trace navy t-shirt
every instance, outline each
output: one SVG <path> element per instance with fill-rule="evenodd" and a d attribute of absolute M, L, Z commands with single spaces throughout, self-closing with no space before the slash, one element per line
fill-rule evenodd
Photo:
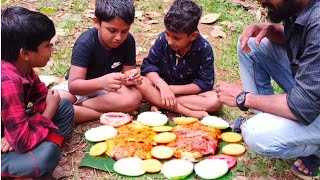
<path fill-rule="evenodd" d="M 152 47 L 147 57 L 145 58 L 141 67 L 141 71 L 142 75 L 152 72 L 157 72 L 162 79 L 169 85 L 182 85 L 194 83 L 201 89 L 201 92 L 212 90 L 214 82 L 214 56 L 212 48 L 208 41 L 206 40 L 200 35 L 193 41 L 191 48 L 183 57 L 177 58 L 175 51 L 171 49 L 165 37 L 165 31 L 159 35 L 159 36 L 155 43 Z"/>
<path fill-rule="evenodd" d="M 98 35 L 98 31 L 95 27 L 91 29 L 86 31 L 80 35 L 75 44 L 73 49 L 71 63 L 72 65 L 82 67 L 87 69 L 86 79 L 92 79 L 97 78 L 109 73 L 116 72 L 121 72 L 123 65 L 128 66 L 132 66 L 136 64 L 136 56 L 135 41 L 133 37 L 130 33 L 127 38 L 119 47 L 109 50 L 103 47 L 99 40 Z"/>

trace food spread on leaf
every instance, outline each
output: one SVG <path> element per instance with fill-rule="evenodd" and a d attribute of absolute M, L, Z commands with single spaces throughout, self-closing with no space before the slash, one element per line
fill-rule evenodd
<path fill-rule="evenodd" d="M 217 159 L 205 159 L 196 164 L 194 168 L 195 169 L 195 173 L 200 177 L 204 179 L 215 179 L 221 177 L 227 173 L 229 168 L 228 169 L 228 165 L 226 161 Z"/>
<path fill-rule="evenodd" d="M 165 125 L 168 121 L 168 120 L 167 116 L 162 114 L 158 112 L 154 112 L 148 111 L 149 112 L 144 112 L 139 114 L 137 118 L 137 121 L 144 125 L 149 126 L 161 126 Z"/>
<path fill-rule="evenodd" d="M 229 124 L 227 122 L 220 118 L 215 116 L 208 116 L 204 117 L 201 121 L 201 124 L 211 127 L 218 129 L 225 129 L 229 127 Z"/>
<path fill-rule="evenodd" d="M 120 112 L 111 112 L 107 113 L 103 113 L 100 117 L 100 123 L 104 125 L 109 125 L 114 127 L 118 127 L 125 124 L 129 123 L 131 120 L 131 119 L 130 115 Z"/>
<path fill-rule="evenodd" d="M 114 171 L 120 174 L 127 176 L 138 176 L 142 175 L 146 172 L 143 167 L 143 160 L 139 158 L 133 157 L 128 157 L 130 158 L 125 158 L 121 159 L 116 162 L 115 163 L 113 167 Z"/>
<path fill-rule="evenodd" d="M 114 127 L 106 125 L 105 125 L 93 128 L 85 132 L 85 138 L 89 141 L 94 142 L 98 142 L 106 140 L 110 138 L 112 138 L 116 136 L 117 135 L 117 131 Z"/>
<path fill-rule="evenodd" d="M 176 159 L 172 160 L 171 160 L 164 163 L 161 170 L 162 174 L 167 178 L 170 179 L 178 180 L 183 179 L 190 175 L 193 171 L 194 167 L 193 163 L 190 162 L 186 160 Z"/>
<path fill-rule="evenodd" d="M 227 155 L 219 154 L 217 155 L 212 155 L 207 157 L 207 159 L 218 159 L 223 160 L 227 162 L 228 166 L 230 169 L 234 167 L 236 165 L 237 161 L 238 160 L 234 157 Z"/>
<path fill-rule="evenodd" d="M 240 134 L 233 132 L 226 132 L 222 133 L 220 138 L 225 142 L 233 143 L 240 142 L 242 140 L 242 136 Z"/>
<path fill-rule="evenodd" d="M 119 126 L 109 123 L 109 127 L 105 125 L 91 129 L 85 133 L 86 139 L 93 142 L 101 142 L 92 146 L 89 153 L 92 157 L 103 156 L 107 156 L 117 161 L 113 165 L 114 171 L 120 174 L 128 176 L 139 176 L 145 173 L 162 173 L 167 179 L 182 179 L 188 176 L 194 171 L 200 178 L 216 178 L 222 176 L 231 168 L 235 166 L 236 162 L 236 158 L 228 155 L 239 155 L 245 152 L 245 148 L 241 145 L 233 144 L 227 145 L 223 147 L 222 152 L 227 155 L 217 155 L 218 139 L 229 142 L 241 141 L 242 137 L 238 133 L 237 135 L 225 133 L 221 134 L 221 130 L 226 126 L 222 121 L 212 123 L 212 117 L 203 118 L 201 122 L 197 118 L 187 117 L 172 118 L 176 126 L 165 126 L 169 119 L 164 115 L 159 113 L 149 112 L 145 112 L 138 115 L 138 120 L 125 123 Z M 193 163 L 197 164 L 194 169 Z M 203 169 L 211 169 L 204 171 Z"/>
<path fill-rule="evenodd" d="M 239 144 L 227 144 L 229 145 L 225 145 L 222 149 L 222 153 L 228 155 L 236 156 L 241 155 L 246 151 L 246 149 L 243 145 Z"/>
<path fill-rule="evenodd" d="M 173 120 L 176 125 L 186 125 L 194 123 L 200 120 L 196 119 L 198 118 L 190 117 L 174 117 Z"/>

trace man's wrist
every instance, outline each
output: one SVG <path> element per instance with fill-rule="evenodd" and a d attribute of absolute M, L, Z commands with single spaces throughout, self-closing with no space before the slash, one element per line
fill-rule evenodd
<path fill-rule="evenodd" d="M 241 92 L 236 98 L 236 104 L 240 110 L 244 111 L 248 111 L 246 110 L 250 109 L 245 106 L 246 102 L 246 97 L 249 92 Z"/>

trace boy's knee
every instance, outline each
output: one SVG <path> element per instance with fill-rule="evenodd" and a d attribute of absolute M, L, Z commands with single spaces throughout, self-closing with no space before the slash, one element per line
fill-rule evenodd
<path fill-rule="evenodd" d="M 127 103 L 127 106 L 129 110 L 127 111 L 133 111 L 137 109 L 140 105 L 142 100 L 142 95 L 138 92 L 140 91 L 135 90 L 137 91 L 131 92 L 133 93 L 129 95 L 131 96 L 126 99 Z"/>
<path fill-rule="evenodd" d="M 58 133 L 64 136 L 70 135 L 69 134 L 71 130 L 74 118 L 74 109 L 73 105 L 69 100 L 65 99 L 61 99 L 57 113 L 58 118 L 57 119 L 58 122 L 54 123 L 58 126 L 59 130 L 59 132 Z"/>
<path fill-rule="evenodd" d="M 37 160 L 36 165 L 38 168 L 39 173 L 41 173 L 40 176 L 45 174 L 48 173 L 52 173 L 56 167 L 59 163 L 61 153 L 61 149 L 55 144 L 50 142 L 44 142 L 43 146 L 44 146 L 41 150 L 41 152 L 37 152 L 40 154 L 37 156 Z"/>
<path fill-rule="evenodd" d="M 74 112 L 73 104 L 67 99 L 61 99 L 59 105 L 59 112 L 66 115 L 67 116 L 73 116 Z"/>
<path fill-rule="evenodd" d="M 220 111 L 223 105 L 219 101 L 215 100 L 212 104 L 209 105 L 206 111 L 209 112 L 215 112 Z"/>

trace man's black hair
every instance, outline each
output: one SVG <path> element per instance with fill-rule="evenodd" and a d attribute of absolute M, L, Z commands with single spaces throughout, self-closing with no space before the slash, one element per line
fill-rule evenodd
<path fill-rule="evenodd" d="M 104 21 L 108 22 L 116 18 L 122 19 L 123 21 L 129 25 L 131 25 L 134 21 L 135 11 L 134 6 L 132 0 L 96 0 L 95 10 L 95 14 L 96 18 L 100 21 Z"/>
<path fill-rule="evenodd" d="M 37 52 L 39 46 L 42 42 L 51 40 L 55 34 L 55 30 L 54 23 L 47 16 L 35 11 L 31 11 L 25 8 L 21 7 L 9 7 L 1 12 L 1 59 L 3 59 L 10 62 L 14 62 L 18 59 L 21 48 L 28 50 Z"/>
<path fill-rule="evenodd" d="M 190 0 L 178 0 L 174 1 L 167 14 L 165 15 L 164 22 L 165 27 L 170 31 L 172 31 L 178 33 L 186 33 L 189 35 L 196 31 L 197 31 L 197 27 L 202 14 L 202 10 L 194 1 Z"/>

